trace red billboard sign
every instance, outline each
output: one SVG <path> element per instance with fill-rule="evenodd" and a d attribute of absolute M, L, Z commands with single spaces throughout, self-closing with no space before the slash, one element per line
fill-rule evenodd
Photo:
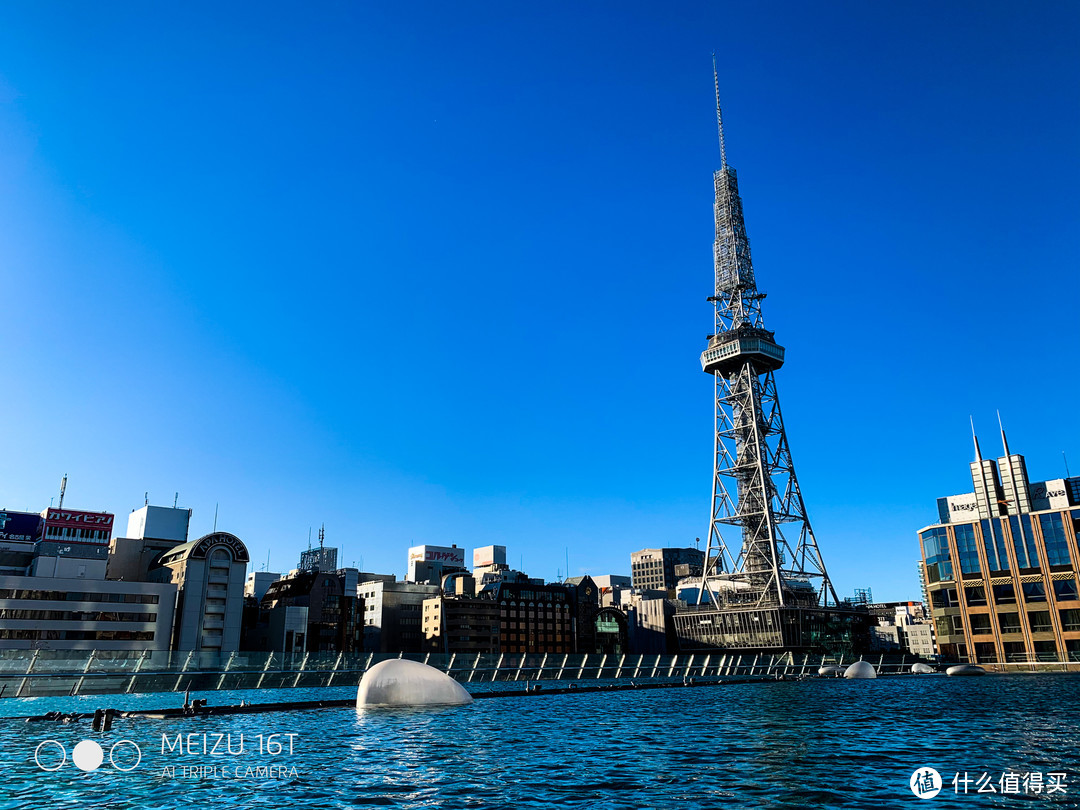
<path fill-rule="evenodd" d="M 43 535 L 44 539 L 107 543 L 111 537 L 114 515 L 103 512 L 90 512 L 49 507 L 43 514 Z"/>

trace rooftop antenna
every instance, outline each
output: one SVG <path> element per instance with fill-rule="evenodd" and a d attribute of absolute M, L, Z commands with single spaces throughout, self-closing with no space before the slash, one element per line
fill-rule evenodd
<path fill-rule="evenodd" d="M 565 551 L 566 576 L 569 577 L 569 573 L 568 552 L 568 547 L 564 547 Z"/>
<path fill-rule="evenodd" d="M 174 509 L 177 508 L 178 498 L 178 492 L 176 492 L 174 498 Z"/>
<path fill-rule="evenodd" d="M 62 479 L 60 490 L 58 508 L 62 508 L 66 487 L 68 477 L 66 473 Z"/>
<path fill-rule="evenodd" d="M 997 414 L 1005 456 L 1008 457 L 1010 453 L 1004 429 L 1003 428 L 1000 413 L 998 409 Z"/>
<path fill-rule="evenodd" d="M 270 549 L 268 548 L 266 565 L 265 566 L 264 571 L 269 571 L 270 561 Z"/>
<path fill-rule="evenodd" d="M 716 99 L 716 107 L 721 163 L 721 170 L 726 169 L 726 152 L 722 121 L 722 115 L 720 103 L 718 77 L 715 50 L 712 54 L 714 81 L 714 87 Z"/>
<path fill-rule="evenodd" d="M 982 459 L 981 452 L 978 440 L 976 434 L 973 422 L 973 416 L 969 415 L 969 419 L 971 424 L 972 434 L 975 449 L 976 461 L 981 461 Z"/>
<path fill-rule="evenodd" d="M 1067 477 L 1068 478 L 1072 476 L 1070 474 L 1066 456 L 1065 451 L 1062 451 L 1063 461 L 1064 461 Z"/>
<path fill-rule="evenodd" d="M 147 491 L 145 492 L 144 493 L 144 506 L 145 506 L 149 505 L 148 496 L 148 491 Z"/>
<path fill-rule="evenodd" d="M 308 549 L 309 552 L 311 549 L 311 537 L 312 529 L 309 525 Z"/>
<path fill-rule="evenodd" d="M 321 554 L 323 550 L 324 541 L 325 537 L 325 524 L 322 524 L 320 530 L 318 537 L 320 549 Z"/>
<path fill-rule="evenodd" d="M 215 512 L 213 528 L 213 532 L 217 533 L 216 532 L 217 527 L 218 517 L 219 504 L 217 502 L 215 505 Z"/>

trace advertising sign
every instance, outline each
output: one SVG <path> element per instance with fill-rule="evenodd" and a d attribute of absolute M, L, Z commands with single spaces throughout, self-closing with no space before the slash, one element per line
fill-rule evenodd
<path fill-rule="evenodd" d="M 947 522 L 963 522 L 975 520 L 979 517 L 977 499 L 975 493 L 962 494 L 964 495 L 949 496 L 946 500 L 948 507 L 949 518 Z"/>
<path fill-rule="evenodd" d="M 499 545 L 491 545 L 483 547 L 474 550 L 473 559 L 473 567 L 480 567 L 489 566 L 498 564 L 502 565 L 506 565 L 506 547 Z"/>
<path fill-rule="evenodd" d="M 44 513 L 43 534 L 47 536 L 56 535 L 56 530 L 60 530 L 60 536 L 74 541 L 93 542 L 108 542 L 111 535 L 114 517 L 112 514 L 101 512 L 90 512 L 49 507 Z M 103 532 L 103 538 L 93 538 L 90 532 Z"/>
<path fill-rule="evenodd" d="M 21 541 L 26 542 L 33 541 L 40 535 L 41 515 L 34 513 L 29 513 L 6 510 L 0 510 L 0 541 Z"/>
<path fill-rule="evenodd" d="M 461 548 L 454 548 L 425 545 L 409 549 L 409 561 L 437 562 L 452 566 L 465 567 L 465 550 Z"/>
<path fill-rule="evenodd" d="M 1070 507 L 1065 479 L 1057 479 L 1049 481 L 1034 483 L 1030 488 L 1032 503 L 1031 507 L 1032 511 L 1040 511 L 1052 509 L 1064 509 Z"/>

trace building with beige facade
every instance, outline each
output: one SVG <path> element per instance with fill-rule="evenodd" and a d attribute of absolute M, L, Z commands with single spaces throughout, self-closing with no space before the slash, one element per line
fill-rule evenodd
<path fill-rule="evenodd" d="M 922 575 L 934 624 L 938 651 L 944 659 L 976 663 L 1080 661 L 1080 542 L 1080 476 L 1030 483 L 1024 457 L 1010 452 L 1002 430 L 1004 455 L 996 460 L 983 458 L 976 439 L 976 459 L 970 466 L 974 491 L 938 499 L 939 521 L 919 531 Z"/>

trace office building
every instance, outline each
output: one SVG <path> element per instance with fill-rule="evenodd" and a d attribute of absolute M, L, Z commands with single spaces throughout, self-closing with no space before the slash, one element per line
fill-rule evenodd
<path fill-rule="evenodd" d="M 281 578 L 281 574 L 277 573 L 262 571 L 252 571 L 247 574 L 247 578 L 245 582 L 244 593 L 245 598 L 252 598 L 259 602 L 271 584 Z"/>
<path fill-rule="evenodd" d="M 424 647 L 424 634 L 422 624 L 424 600 L 440 595 L 441 587 L 436 584 L 375 580 L 359 582 L 358 590 L 363 603 L 363 649 L 367 652 L 384 653 L 391 652 L 420 653 Z"/>
<path fill-rule="evenodd" d="M 165 551 L 151 566 L 147 579 L 154 582 L 172 582 L 178 590 L 173 632 L 172 648 L 177 650 L 227 653 L 239 650 L 246 570 L 249 559 L 247 548 L 239 538 L 227 532 L 215 532 Z"/>
<path fill-rule="evenodd" d="M 515 582 L 501 581 L 487 587 L 482 593 L 489 596 L 499 607 L 500 632 L 499 651 L 505 653 L 574 653 L 576 645 L 576 610 L 574 586 L 539 583 L 535 581 Z"/>
<path fill-rule="evenodd" d="M 25 575 L 34 555 L 34 544 L 40 538 L 42 516 L 37 513 L 21 512 L 13 510 L 0 510 L 0 575 Z"/>
<path fill-rule="evenodd" d="M 492 598 L 477 598 L 466 588 L 464 593 L 452 593 L 426 598 L 423 604 L 422 623 L 425 650 L 440 653 L 494 654 L 500 652 L 500 607 Z"/>
<path fill-rule="evenodd" d="M 266 637 L 266 645 L 246 644 L 249 649 L 268 649 L 292 651 L 300 649 L 310 652 L 358 652 L 362 650 L 361 603 L 354 586 L 350 593 L 346 590 L 344 577 L 335 572 L 309 571 L 294 571 L 271 583 L 260 601 L 261 616 L 251 636 Z"/>
<path fill-rule="evenodd" d="M 175 585 L 106 581 L 112 514 L 51 508 L 39 514 L 0 512 L 0 529 L 5 535 L 0 544 L 0 648 L 51 650 L 73 649 L 126 650 L 169 650 L 176 590 Z"/>
<path fill-rule="evenodd" d="M 674 591 L 681 576 L 676 571 L 677 566 L 684 565 L 689 566 L 688 571 L 696 570 L 699 576 L 704 563 L 705 553 L 697 548 L 659 548 L 646 549 L 632 553 L 631 558 L 632 586 L 637 589 L 655 591 Z"/>
<path fill-rule="evenodd" d="M 938 650 L 944 659 L 983 664 L 1080 660 L 1080 596 L 1077 585 L 1080 574 L 1080 476 L 1029 483 L 1025 457 L 1010 452 L 1004 430 L 1000 431 L 1004 455 L 996 460 L 985 458 L 975 437 L 975 459 L 969 467 L 974 491 L 938 499 L 938 522 L 919 530 L 923 574 L 933 619 Z"/>
<path fill-rule="evenodd" d="M 408 549 L 408 568 L 407 581 L 411 582 L 438 585 L 446 574 L 467 571 L 465 564 L 465 549 L 453 545 L 449 547 L 423 545 Z"/>
<path fill-rule="evenodd" d="M 187 542 L 191 513 L 190 509 L 184 509 L 147 505 L 130 513 L 125 536 L 112 538 L 109 544 L 107 578 L 113 580 L 146 581 L 152 565 L 163 553 Z"/>
<path fill-rule="evenodd" d="M 329 572 L 337 569 L 338 549 L 334 547 L 328 547 L 324 545 L 325 539 L 325 526 L 319 529 L 318 540 L 319 546 L 311 549 L 309 541 L 309 548 L 301 554 L 298 568 L 302 571 L 316 571 Z"/>

